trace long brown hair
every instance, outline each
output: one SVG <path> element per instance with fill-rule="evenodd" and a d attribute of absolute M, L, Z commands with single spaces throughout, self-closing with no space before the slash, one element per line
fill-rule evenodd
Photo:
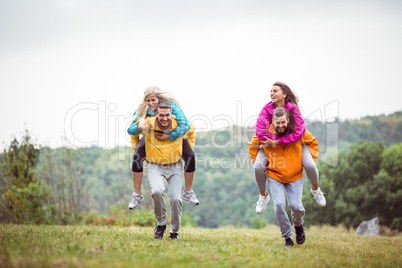
<path fill-rule="evenodd" d="M 279 86 L 282 90 L 283 94 L 286 94 L 285 103 L 287 102 L 291 102 L 292 104 L 298 108 L 299 108 L 298 101 L 299 103 L 299 100 L 296 94 L 292 91 L 288 85 L 282 82 L 276 82 L 272 85 L 275 86 Z M 290 132 L 294 132 L 295 130 L 295 126 L 296 124 L 293 112 L 293 109 L 292 109 L 287 112 L 287 116 L 289 119 L 288 130 L 289 128 Z"/>
<path fill-rule="evenodd" d="M 279 86 L 282 90 L 283 94 L 285 94 L 287 95 L 285 99 L 285 103 L 287 102 L 291 102 L 291 103 L 299 108 L 299 106 L 298 104 L 299 100 L 296 94 L 292 91 L 288 85 L 282 82 L 276 82 L 272 85 L 275 86 Z"/>

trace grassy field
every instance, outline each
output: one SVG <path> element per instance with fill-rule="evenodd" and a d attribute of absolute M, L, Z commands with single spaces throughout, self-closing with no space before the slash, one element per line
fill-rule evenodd
<path fill-rule="evenodd" d="M 220 267 L 383 267 L 402 267 L 402 236 L 390 237 L 378 237 L 356 236 L 353 230 L 348 231 L 340 227 L 312 227 L 306 230 L 307 241 L 302 245 L 297 245 L 291 249 L 282 247 L 284 241 L 277 226 L 269 226 L 262 230 L 227 228 L 218 229 L 184 228 L 180 229 L 180 241 L 172 241 L 168 239 L 158 240 L 153 238 L 153 228 L 137 227 L 64 226 L 4 225 L 0 225 L 0 267 L 207 267 L 211 268 Z"/>

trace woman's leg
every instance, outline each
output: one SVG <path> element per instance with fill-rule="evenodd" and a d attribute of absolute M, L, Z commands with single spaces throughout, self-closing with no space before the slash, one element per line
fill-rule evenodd
<path fill-rule="evenodd" d="M 141 194 L 141 186 L 143 174 L 143 163 L 145 159 L 146 155 L 145 148 L 145 140 L 146 139 L 142 138 L 137 142 L 136 148 L 133 159 L 132 167 L 133 177 L 134 192 L 137 194 Z"/>
<path fill-rule="evenodd" d="M 261 214 L 265 209 L 270 199 L 269 195 L 266 188 L 266 169 L 268 165 L 268 161 L 265 155 L 264 149 L 260 148 L 257 154 L 254 164 L 254 174 L 256 182 L 260 192 L 259 200 L 256 204 L 256 212 L 257 214 Z"/>
<path fill-rule="evenodd" d="M 187 201 L 192 205 L 199 205 L 199 201 L 196 196 L 192 188 L 196 166 L 195 155 L 188 142 L 186 139 L 183 139 L 182 146 L 182 158 L 185 164 L 184 168 L 184 172 L 185 190 L 182 196 L 183 199 Z"/>
<path fill-rule="evenodd" d="M 132 173 L 134 192 L 132 195 L 132 198 L 129 204 L 128 208 L 131 209 L 136 209 L 143 200 L 144 198 L 141 192 L 141 187 L 143 175 L 143 160 L 144 162 L 146 156 L 145 147 L 145 138 L 141 138 L 137 143 L 135 152 L 134 153 L 133 161 L 132 166 Z"/>
<path fill-rule="evenodd" d="M 260 148 L 257 154 L 254 164 L 254 175 L 257 185 L 262 196 L 266 196 L 267 195 L 266 184 L 266 170 L 268 165 L 268 161 L 265 155 L 264 150 L 263 148 Z"/>
<path fill-rule="evenodd" d="M 133 184 L 134 188 L 134 192 L 135 194 L 139 194 L 141 193 L 141 189 L 143 174 L 143 172 L 132 172 Z"/>
<path fill-rule="evenodd" d="M 313 190 L 314 190 L 318 189 L 319 175 L 318 170 L 310 152 L 305 144 L 303 144 L 302 149 L 303 154 L 302 161 L 303 167 L 305 170 L 307 174 L 307 176 L 310 181 L 312 185 Z"/>
<path fill-rule="evenodd" d="M 186 139 L 183 139 L 182 146 L 183 150 L 182 157 L 185 163 L 184 169 L 185 183 L 185 190 L 187 191 L 191 191 L 194 178 L 194 175 L 196 167 L 195 157 L 194 153 Z"/>
<path fill-rule="evenodd" d="M 307 176 L 310 181 L 312 185 L 312 186 L 310 190 L 314 197 L 314 198 L 319 206 L 325 206 L 326 204 L 326 200 L 324 196 L 324 194 L 321 190 L 319 186 L 319 173 L 315 163 L 312 157 L 310 152 L 305 144 L 303 144 L 302 149 L 303 149 L 303 153 L 302 162 L 304 169 L 306 170 Z"/>

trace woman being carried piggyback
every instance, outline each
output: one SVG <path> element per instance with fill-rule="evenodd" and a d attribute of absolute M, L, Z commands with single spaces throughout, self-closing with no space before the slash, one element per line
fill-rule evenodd
<path fill-rule="evenodd" d="M 184 135 L 190 128 L 190 124 L 180 107 L 179 103 L 169 92 L 163 92 L 158 86 L 152 86 L 145 89 L 143 100 L 133 115 L 134 119 L 133 122 L 126 132 L 131 135 L 137 135 L 143 131 L 153 132 L 152 127 L 145 118 L 150 117 L 154 117 L 156 114 L 156 107 L 159 102 L 168 101 L 172 107 L 172 115 L 174 115 L 179 126 L 169 134 L 170 135 L 155 132 L 154 134 L 157 139 L 161 141 L 165 141 L 169 139 L 173 141 Z M 135 149 L 132 166 L 132 173 L 134 189 L 131 200 L 128 206 L 129 209 L 137 209 L 140 203 L 143 201 L 144 197 L 141 191 L 141 186 L 143 174 L 143 162 L 146 158 L 145 143 L 143 137 L 136 143 L 132 144 L 133 151 Z M 194 178 L 195 166 L 195 157 L 194 153 L 186 139 L 183 139 L 183 149 L 182 158 L 185 163 L 184 169 L 185 189 L 183 192 L 182 198 L 187 201 L 192 205 L 199 205 L 199 201 L 196 196 L 192 188 Z"/>
<path fill-rule="evenodd" d="M 250 156 L 254 164 L 254 171 L 255 179 L 259 188 L 260 192 L 259 200 L 256 204 L 256 213 L 260 214 L 264 211 L 270 199 L 269 195 L 266 188 L 266 170 L 269 164 L 267 160 L 266 156 L 262 147 L 276 146 L 280 144 L 289 144 L 298 141 L 303 137 L 305 130 L 305 124 L 298 107 L 298 98 L 286 83 L 277 82 L 273 84 L 270 94 L 271 101 L 264 106 L 258 117 L 256 125 L 256 133 L 249 143 L 250 152 Z M 303 151 L 302 164 L 312 185 L 310 189 L 316 201 L 319 206 L 326 206 L 326 201 L 324 195 L 318 185 L 319 179 L 318 171 L 314 161 L 307 147 L 303 143 Z M 269 132 L 270 125 L 272 122 L 272 115 L 276 107 L 284 107 L 289 116 L 290 125 L 294 126 L 291 132 L 287 135 L 277 138 L 277 136 Z"/>

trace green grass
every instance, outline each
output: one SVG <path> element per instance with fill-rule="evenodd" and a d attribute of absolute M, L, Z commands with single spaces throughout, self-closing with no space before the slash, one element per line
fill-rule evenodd
<path fill-rule="evenodd" d="M 277 226 L 269 226 L 261 230 L 229 228 L 213 229 L 191 228 L 187 227 L 180 229 L 180 241 L 172 241 L 168 239 L 158 240 L 153 238 L 153 228 L 137 227 L 61 226 L 6 225 L 0 225 L 0 267 L 163 267 L 278 267 L 282 266 L 289 267 L 402 267 L 402 237 L 378 237 L 356 236 L 353 230 L 348 231 L 340 227 L 312 227 L 306 230 L 307 241 L 302 245 L 297 245 L 291 249 L 282 247 L 284 241 Z"/>

